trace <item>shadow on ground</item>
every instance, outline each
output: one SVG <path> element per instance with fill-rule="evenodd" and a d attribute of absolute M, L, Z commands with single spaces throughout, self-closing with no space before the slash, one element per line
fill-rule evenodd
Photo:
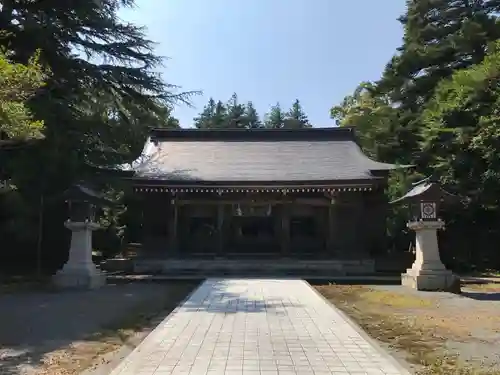
<path fill-rule="evenodd" d="M 23 374 L 31 368 L 40 366 L 45 354 L 66 347 L 73 342 L 95 337 L 105 329 L 130 328 L 137 323 L 137 319 L 131 319 L 133 314 L 161 313 L 166 315 L 176 307 L 197 284 L 190 281 L 178 281 L 163 284 L 155 283 L 108 285 L 98 290 L 91 291 L 14 293 L 0 296 L 0 374 L 5 375 Z"/>
<path fill-rule="evenodd" d="M 488 292 L 468 291 L 462 291 L 461 294 L 462 296 L 473 299 L 479 301 L 500 301 L 500 292 Z"/>
<path fill-rule="evenodd" d="M 231 281 L 231 289 L 230 291 L 228 281 L 216 279 L 209 279 L 206 284 L 199 288 L 182 307 L 182 310 L 187 312 L 200 311 L 212 313 L 229 314 L 233 314 L 238 312 L 255 313 L 263 313 L 279 315 L 285 315 L 285 309 L 288 307 L 304 307 L 299 301 L 295 301 L 281 297 L 269 298 L 262 300 L 248 294 L 243 283 L 241 287 Z M 296 282 L 301 282 L 298 278 Z M 280 282 L 280 280 L 275 280 L 275 282 Z"/>

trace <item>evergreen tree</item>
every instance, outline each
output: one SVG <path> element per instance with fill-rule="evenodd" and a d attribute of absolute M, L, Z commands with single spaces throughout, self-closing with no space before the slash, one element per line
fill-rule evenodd
<path fill-rule="evenodd" d="M 263 126 L 262 122 L 261 122 L 257 111 L 254 106 L 252 102 L 251 101 L 247 103 L 245 110 L 245 127 L 249 129 L 258 129 L 263 127 Z"/>
<path fill-rule="evenodd" d="M 118 15 L 120 8 L 134 6 L 134 0 L 101 0 L 97 1 L 79 0 L 59 2 L 49 1 L 8 1 L 2 1 L 0 8 L 0 45 L 12 63 L 29 66 L 31 58 L 40 50 L 38 62 L 43 69 L 50 72 L 43 85 L 26 103 L 26 113 L 44 124 L 43 139 L 27 149 L 9 165 L 9 172 L 22 208 L 23 225 L 16 225 L 23 243 L 6 243 L 7 248 L 36 250 L 36 242 L 31 233 L 37 235 L 41 212 L 45 211 L 43 245 L 49 261 L 57 264 L 61 259 L 54 255 L 54 249 L 60 249 L 63 259 L 67 246 L 61 223 L 66 217 L 66 210 L 59 210 L 63 191 L 76 180 L 84 179 L 102 182 L 101 186 L 115 182 L 96 169 L 94 165 L 115 165 L 132 161 L 140 154 L 150 127 L 163 126 L 165 119 L 165 111 L 178 101 L 188 99 L 185 95 L 176 93 L 176 88 L 164 82 L 157 70 L 163 60 L 153 53 L 154 45 L 146 36 L 142 26 L 122 21 Z M 45 202 L 44 210 L 40 210 L 41 196 Z"/>
<path fill-rule="evenodd" d="M 286 113 L 284 123 L 284 128 L 292 128 L 296 129 L 301 128 L 310 128 L 311 126 L 307 117 L 298 99 L 296 99 L 292 106 L 292 108 Z"/>
<path fill-rule="evenodd" d="M 437 87 L 435 95 L 431 100 L 423 114 L 423 126 L 420 132 L 422 151 L 428 155 L 429 166 L 449 188 L 467 196 L 487 209 L 498 208 L 500 192 L 500 161 L 498 154 L 500 147 L 500 41 L 490 51 L 483 61 L 464 70 L 457 71 L 450 79 L 443 80 Z"/>
<path fill-rule="evenodd" d="M 42 138 L 43 122 L 33 120 L 32 113 L 26 105 L 26 102 L 36 94 L 36 91 L 43 87 L 43 82 L 45 75 L 38 61 L 38 55 L 31 59 L 28 65 L 16 64 L 9 61 L 3 53 L 0 54 L 0 140 L 4 137 L 8 139 L 4 142 L 0 141 L 0 144 L 19 139 Z"/>
<path fill-rule="evenodd" d="M 238 98 L 236 93 L 233 94 L 227 105 L 227 121 L 226 128 L 246 128 L 245 119 L 245 106 L 238 102 Z"/>
<path fill-rule="evenodd" d="M 374 84 L 364 84 L 330 112 L 340 125 L 356 126 L 363 145 L 368 147 L 375 158 L 384 161 L 416 165 L 415 173 L 405 172 L 407 179 L 399 179 L 393 173 L 388 191 L 392 198 L 399 196 L 408 189 L 408 182 L 420 176 L 432 174 L 459 196 L 466 197 L 466 210 L 462 205 L 448 206 L 442 213 L 449 224 L 442 250 L 446 262 L 460 261 L 470 265 L 482 266 L 496 263 L 500 268 L 500 259 L 497 251 L 471 252 L 470 248 L 489 249 L 489 244 L 500 241 L 500 230 L 491 223 L 500 221 L 499 187 L 500 183 L 500 167 L 498 163 L 498 135 L 499 77 L 498 48 L 494 42 L 500 38 L 500 24 L 499 20 L 500 0 L 407 0 L 407 13 L 400 20 L 404 26 L 404 43 L 387 66 L 381 79 Z M 393 216 L 394 233 L 403 233 L 406 217 Z M 463 234 L 473 232 L 474 236 Z"/>
<path fill-rule="evenodd" d="M 64 2 L 55 6 L 51 1 L 3 1 L 0 11 L 0 46 L 6 49 L 13 62 L 27 64 L 36 51 L 40 51 L 39 63 L 51 72 L 44 86 L 27 104 L 35 119 L 45 122 L 44 139 L 27 159 L 21 176 L 27 186 L 45 185 L 45 189 L 60 190 L 76 179 L 95 176 L 88 168 L 89 164 L 105 165 L 118 164 L 134 159 L 140 152 L 150 127 L 161 126 L 163 109 L 186 97 L 171 92 L 176 88 L 165 83 L 154 69 L 161 64 L 162 59 L 152 53 L 153 43 L 146 38 L 143 27 L 122 21 L 118 16 L 119 8 L 134 6 L 134 1 L 102 0 L 98 1 L 77 0 L 70 2 Z"/>
<path fill-rule="evenodd" d="M 395 143 L 399 144 L 398 160 L 404 163 L 419 162 L 420 155 L 417 134 L 422 125 L 421 114 L 425 104 L 432 96 L 436 87 L 441 80 L 449 77 L 457 69 L 463 69 L 483 60 L 489 43 L 500 38 L 500 25 L 496 17 L 500 8 L 500 0 L 481 0 L 472 2 L 468 0 L 407 0 L 407 13 L 399 19 L 404 27 L 403 45 L 387 66 L 382 78 L 377 84 L 376 92 L 390 95 L 391 104 L 398 106 L 400 127 L 394 133 Z M 425 164 L 424 160 L 419 164 Z"/>
<path fill-rule="evenodd" d="M 159 125 L 159 128 L 174 129 L 179 129 L 180 125 L 179 120 L 172 115 L 173 109 L 168 107 L 165 107 L 161 113 L 160 115 L 163 120 Z"/>
<path fill-rule="evenodd" d="M 227 128 L 228 121 L 227 113 L 227 109 L 223 102 L 219 100 L 216 104 L 213 116 L 210 122 L 210 128 L 221 129 Z"/>
<path fill-rule="evenodd" d="M 214 99 L 210 98 L 207 105 L 205 105 L 202 111 L 198 116 L 194 118 L 194 124 L 196 128 L 201 129 L 206 129 L 211 127 L 211 122 L 213 118 L 215 113 L 216 103 Z"/>
<path fill-rule="evenodd" d="M 276 105 L 272 106 L 270 112 L 266 115 L 265 126 L 266 128 L 273 129 L 280 129 L 284 127 L 285 121 L 285 114 L 281 108 L 280 104 L 278 102 Z"/>

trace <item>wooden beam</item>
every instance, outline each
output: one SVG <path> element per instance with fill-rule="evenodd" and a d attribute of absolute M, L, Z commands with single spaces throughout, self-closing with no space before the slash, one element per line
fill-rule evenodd
<path fill-rule="evenodd" d="M 224 254 L 225 249 L 224 248 L 224 237 L 225 233 L 224 229 L 225 213 L 225 205 L 221 204 L 219 204 L 217 208 L 217 234 L 218 238 L 217 249 L 217 256 L 222 257 Z"/>
<path fill-rule="evenodd" d="M 327 249 L 326 249 L 329 256 L 333 255 L 335 251 L 334 247 L 335 239 L 335 231 L 336 233 L 335 226 L 337 225 L 336 221 L 335 212 L 335 204 L 330 204 L 328 207 L 327 230 L 326 236 L 327 236 L 326 240 L 327 244 Z"/>
<path fill-rule="evenodd" d="M 281 250 L 282 255 L 285 257 L 289 256 L 290 250 L 290 206 L 284 203 L 281 210 L 281 234 L 280 238 Z"/>
<path fill-rule="evenodd" d="M 172 198 L 171 203 L 171 215 L 169 223 L 170 223 L 169 238 L 169 249 L 170 255 L 179 253 L 178 252 L 178 208 L 176 200 Z"/>

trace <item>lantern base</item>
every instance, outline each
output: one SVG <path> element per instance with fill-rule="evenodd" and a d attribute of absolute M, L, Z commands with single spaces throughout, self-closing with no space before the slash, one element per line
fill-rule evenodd
<path fill-rule="evenodd" d="M 460 293 L 460 278 L 449 270 L 433 271 L 421 271 L 418 273 L 412 269 L 408 269 L 407 272 L 401 275 L 401 285 L 414 289 L 424 291 L 445 291 L 455 293 Z"/>
<path fill-rule="evenodd" d="M 106 274 L 95 268 L 81 268 L 67 267 L 67 264 L 52 277 L 52 281 L 56 287 L 66 289 L 96 289 L 106 284 Z"/>

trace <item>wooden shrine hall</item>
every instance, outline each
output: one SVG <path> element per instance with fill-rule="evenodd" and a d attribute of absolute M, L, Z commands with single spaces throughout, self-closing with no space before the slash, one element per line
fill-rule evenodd
<path fill-rule="evenodd" d="M 145 268 L 162 265 L 189 264 L 195 267 L 201 264 L 222 264 L 234 266 L 253 262 L 257 266 L 282 264 L 335 266 L 341 270 L 345 264 L 358 265 L 363 273 L 370 271 L 372 256 L 385 247 L 386 221 L 389 206 L 384 192 L 389 171 L 397 166 L 370 160 L 357 144 L 353 128 L 335 128 L 238 130 L 158 129 L 153 130 L 140 158 L 129 167 L 135 192 L 138 196 L 142 210 L 141 256 L 137 261 Z"/>

